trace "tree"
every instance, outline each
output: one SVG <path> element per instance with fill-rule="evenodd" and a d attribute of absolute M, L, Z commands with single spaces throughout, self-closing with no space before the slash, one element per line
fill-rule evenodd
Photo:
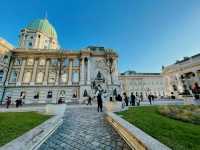
<path fill-rule="evenodd" d="M 110 76 L 111 84 L 113 84 L 113 79 L 112 75 L 115 70 L 114 63 L 114 59 L 115 55 L 113 51 L 109 49 L 110 50 L 106 50 L 104 56 L 104 61 L 107 68 Z"/>

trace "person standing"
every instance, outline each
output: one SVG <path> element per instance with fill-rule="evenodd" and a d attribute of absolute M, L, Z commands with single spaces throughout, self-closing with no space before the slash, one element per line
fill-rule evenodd
<path fill-rule="evenodd" d="M 20 107 L 19 106 L 19 102 L 20 104 L 18 97 L 16 101 L 15 100 L 16 104 L 16 108 Z"/>
<path fill-rule="evenodd" d="M 127 93 L 122 94 L 124 95 L 124 101 L 126 105 L 127 107 L 128 105 L 128 98 L 126 94 Z"/>
<path fill-rule="evenodd" d="M 140 96 L 136 94 L 136 100 L 137 106 L 140 106 Z"/>
<path fill-rule="evenodd" d="M 101 94 L 102 93 L 98 92 L 97 99 L 98 109 L 97 107 L 98 112 L 101 111 L 102 112 L 103 105 L 102 96 L 101 98 Z"/>
<path fill-rule="evenodd" d="M 135 106 L 135 96 L 132 92 L 131 94 L 131 105 L 134 106 Z"/>
<path fill-rule="evenodd" d="M 122 101 L 122 97 L 119 93 L 118 96 L 118 101 L 122 102 L 120 101 Z"/>
<path fill-rule="evenodd" d="M 142 92 L 140 96 L 140 101 L 143 101 L 143 97 Z"/>
<path fill-rule="evenodd" d="M 11 97 L 8 96 L 6 102 L 6 108 L 8 109 L 11 103 Z"/>
<path fill-rule="evenodd" d="M 148 99 L 151 106 L 152 103 L 151 102 L 151 95 L 148 95 Z"/>

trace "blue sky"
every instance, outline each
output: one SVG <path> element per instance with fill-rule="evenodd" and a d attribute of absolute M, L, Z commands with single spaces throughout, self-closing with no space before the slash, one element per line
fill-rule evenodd
<path fill-rule="evenodd" d="M 119 55 L 119 67 L 121 72 L 130 69 L 139 72 L 160 72 L 162 65 L 166 66 L 185 56 L 190 56 L 200 52 L 200 0 L 59 0 L 55 1 L 47 0 L 6 0 L 1 1 L 0 10 L 0 37 L 3 37 L 17 47 L 19 31 L 27 25 L 32 20 L 45 17 L 45 11 L 47 11 L 49 20 L 55 27 L 58 34 L 59 42 L 62 48 L 71 49 L 79 49 L 91 45 L 103 46 L 116 49 Z"/>

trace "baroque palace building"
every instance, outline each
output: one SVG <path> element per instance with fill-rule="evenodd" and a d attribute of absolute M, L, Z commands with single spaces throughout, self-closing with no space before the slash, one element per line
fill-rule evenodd
<path fill-rule="evenodd" d="M 33 21 L 20 32 L 19 41 L 19 48 L 14 48 L 9 43 L 4 40 L 0 40 L 0 48 L 4 49 L 1 54 L 0 63 L 0 83 L 1 85 L 0 90 L 1 100 L 4 100 L 6 96 L 11 96 L 13 102 L 19 97 L 23 98 L 24 103 L 56 103 L 60 98 L 67 102 L 78 100 L 82 101 L 87 95 L 94 95 L 97 90 L 101 90 L 105 93 L 110 96 L 114 93 L 120 92 L 120 83 L 118 77 L 118 55 L 113 49 L 101 47 L 91 46 L 76 51 L 61 49 L 59 45 L 56 31 L 47 19 L 39 19 Z"/>
<path fill-rule="evenodd" d="M 163 72 L 162 73 L 164 77 L 165 83 L 166 83 L 165 88 L 166 94 L 170 96 L 174 96 L 178 98 L 187 98 L 192 97 L 198 99 L 199 99 L 200 91 L 200 54 L 196 54 L 196 55 L 190 57 L 186 57 L 183 59 L 173 64 L 163 68 Z"/>
<path fill-rule="evenodd" d="M 134 95 L 142 95 L 144 99 L 148 99 L 148 95 L 153 95 L 158 98 L 161 98 L 165 96 L 165 84 L 163 76 L 159 73 L 138 73 L 135 71 L 127 71 L 125 72 L 120 74 L 119 78 L 121 82 L 121 87 L 125 93 L 126 92 L 129 95 L 133 92 Z"/>

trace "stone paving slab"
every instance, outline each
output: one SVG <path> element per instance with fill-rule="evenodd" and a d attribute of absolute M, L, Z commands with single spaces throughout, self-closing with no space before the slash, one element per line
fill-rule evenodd
<path fill-rule="evenodd" d="M 96 109 L 96 107 L 91 106 L 89 107 L 67 107 L 65 112 L 63 124 L 55 131 L 49 139 L 43 143 L 39 149 L 40 150 L 129 150 L 130 148 L 125 142 L 105 119 L 105 114 L 100 112 L 98 113 Z"/>

